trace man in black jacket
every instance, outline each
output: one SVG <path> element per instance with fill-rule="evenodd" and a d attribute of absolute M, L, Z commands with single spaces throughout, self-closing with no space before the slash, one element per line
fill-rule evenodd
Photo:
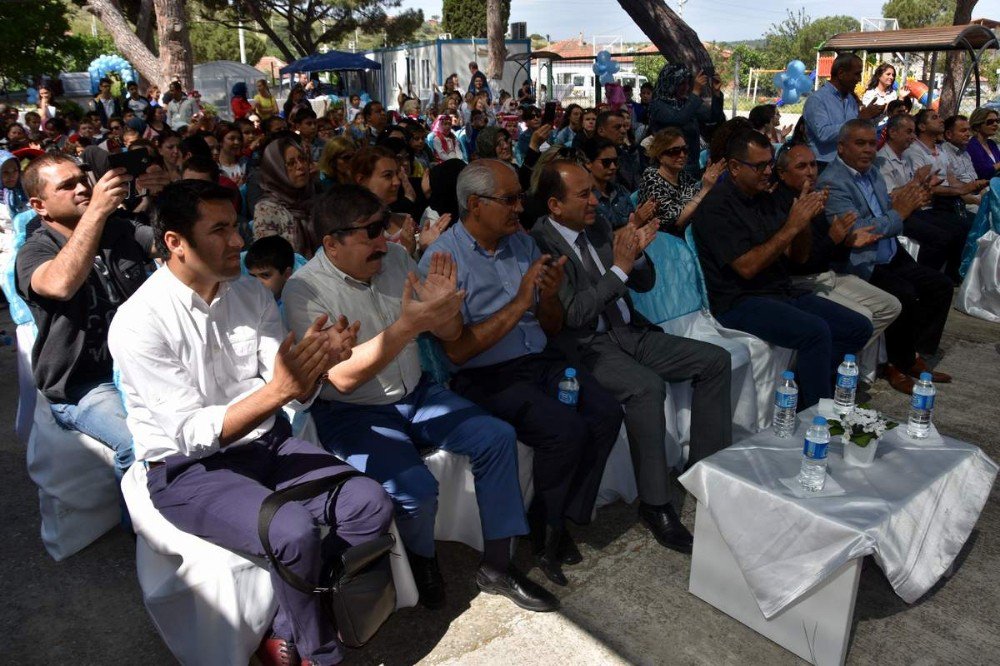
<path fill-rule="evenodd" d="M 106 77 L 99 80 L 99 92 L 94 98 L 91 103 L 91 111 L 95 112 L 99 115 L 102 128 L 109 128 L 110 119 L 113 117 L 122 118 L 126 107 L 121 99 L 112 95 L 112 81 Z"/>
<path fill-rule="evenodd" d="M 679 519 L 670 497 L 675 475 L 666 458 L 665 382 L 691 381 L 693 389 L 689 465 L 731 444 L 731 360 L 729 352 L 715 345 L 666 334 L 635 311 L 627 290 L 648 291 L 656 281 L 654 266 L 643 252 L 657 234 L 655 225 L 638 226 L 634 214 L 627 225 L 613 232 L 609 223 L 596 215 L 597 202 L 590 174 L 584 168 L 566 160 L 555 160 L 545 166 L 538 183 L 538 199 L 547 202 L 549 216 L 537 222 L 531 233 L 544 253 L 569 257 L 559 297 L 566 312 L 562 336 L 597 380 L 622 403 L 640 498 L 640 517 L 663 547 L 690 553 L 693 539 Z"/>
<path fill-rule="evenodd" d="M 842 270 L 852 249 L 876 243 L 881 236 L 873 233 L 873 227 L 852 229 L 857 217 L 853 212 L 836 217 L 831 224 L 822 212 L 811 219 L 811 243 L 808 259 L 802 263 L 788 262 L 787 266 L 793 285 L 810 290 L 817 295 L 854 310 L 872 321 L 873 331 L 869 344 L 878 338 L 882 333 L 900 314 L 901 304 L 897 298 L 860 278 Z M 789 215 L 796 198 L 812 189 L 818 177 L 818 165 L 812 149 L 805 143 L 789 143 L 777 153 L 775 168 L 779 181 L 774 196 L 777 207 L 785 216 Z"/>
<path fill-rule="evenodd" d="M 71 158 L 59 155 L 45 155 L 34 160 L 21 178 L 30 203 L 42 223 L 15 255 L 16 289 L 30 307 L 39 333 L 32 351 L 33 374 L 38 389 L 49 400 L 54 418 L 64 427 L 90 435 L 116 451 L 116 471 L 120 477 L 132 462 L 132 445 L 120 396 L 112 381 L 112 361 L 107 344 L 108 327 L 118 307 L 145 281 L 147 254 L 135 239 L 137 228 L 117 211 L 128 193 L 130 178 L 123 169 L 108 170 L 92 189 L 87 176 Z M 166 174 L 156 165 L 136 180 L 137 186 L 156 193 L 166 185 Z"/>

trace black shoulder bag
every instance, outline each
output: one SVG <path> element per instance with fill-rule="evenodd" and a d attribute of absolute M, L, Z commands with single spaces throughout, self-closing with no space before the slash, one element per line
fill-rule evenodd
<path fill-rule="evenodd" d="M 277 560 L 269 540 L 269 527 L 277 511 L 288 502 L 306 500 L 337 489 L 350 478 L 365 475 L 355 470 L 349 470 L 330 477 L 308 481 L 274 492 L 265 499 L 260 510 L 258 526 L 260 539 L 268 559 L 281 578 L 300 591 L 321 595 L 324 606 L 336 624 L 341 641 L 349 647 L 361 647 L 371 638 L 395 609 L 396 595 L 389 559 L 395 540 L 391 534 L 386 534 L 367 542 L 347 548 L 337 561 L 324 563 L 319 586 L 310 585 Z"/>

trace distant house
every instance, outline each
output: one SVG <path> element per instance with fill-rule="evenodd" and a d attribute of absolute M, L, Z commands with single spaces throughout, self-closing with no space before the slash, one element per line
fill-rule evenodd
<path fill-rule="evenodd" d="M 438 39 L 379 49 L 368 52 L 365 56 L 381 64 L 382 70 L 373 73 L 376 83 L 375 90 L 368 90 L 372 98 L 380 100 L 389 108 L 397 108 L 397 95 L 401 91 L 426 103 L 432 99 L 434 86 L 441 88 L 445 79 L 453 73 L 457 73 L 463 92 L 468 86 L 471 78 L 468 67 L 469 62 L 476 61 L 483 72 L 487 70 L 488 52 L 486 39 Z M 528 71 L 516 62 L 508 61 L 505 65 L 499 89 L 514 93 L 528 76 Z M 505 40 L 509 58 L 516 54 L 526 54 L 531 52 L 531 43 L 529 39 L 517 40 Z"/>
<path fill-rule="evenodd" d="M 586 42 L 581 34 L 578 38 L 566 39 L 551 43 L 544 51 L 558 55 L 562 60 L 551 61 L 551 69 L 553 88 L 550 92 L 550 98 L 561 101 L 564 106 L 570 103 L 593 106 L 596 77 L 592 69 L 594 58 L 600 49 L 593 44 Z M 613 58 L 620 66 L 620 71 L 614 75 L 616 80 L 624 85 L 631 85 L 636 89 L 648 79 L 635 73 L 635 60 L 632 54 Z M 549 73 L 545 71 L 549 65 L 547 61 L 533 63 L 532 79 L 546 82 Z M 655 55 L 660 52 L 652 44 L 635 51 L 635 55 Z"/>
<path fill-rule="evenodd" d="M 270 81 L 276 81 L 279 77 L 279 70 L 289 64 L 279 58 L 272 56 L 264 56 L 256 63 L 255 68 L 267 76 Z"/>

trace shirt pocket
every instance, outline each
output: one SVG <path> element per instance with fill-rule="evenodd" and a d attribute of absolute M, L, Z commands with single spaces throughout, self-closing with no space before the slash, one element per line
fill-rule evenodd
<path fill-rule="evenodd" d="M 259 371 L 257 358 L 258 344 L 256 333 L 252 331 L 244 331 L 238 330 L 228 336 L 228 355 L 232 362 L 236 378 L 241 381 L 253 378 L 259 375 Z"/>

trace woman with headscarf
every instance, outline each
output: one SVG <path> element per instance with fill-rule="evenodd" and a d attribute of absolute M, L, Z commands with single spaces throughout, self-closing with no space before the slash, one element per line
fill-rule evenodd
<path fill-rule="evenodd" d="M 15 216 L 28 208 L 28 198 L 21 185 L 21 173 L 20 160 L 12 153 L 6 150 L 0 150 L 0 196 L 2 200 L 0 207 L 0 246 L 0 252 L 6 252 L 12 248 L 13 238 L 13 230 L 12 221 Z M 6 261 L 0 261 L 0 266 L 4 265 Z"/>
<path fill-rule="evenodd" d="M 649 108 L 649 123 L 648 134 L 652 135 L 666 127 L 678 127 L 683 134 L 688 148 L 686 171 L 695 175 L 699 171 L 702 125 L 714 125 L 725 120 L 720 79 L 716 75 L 711 81 L 703 71 L 694 77 L 684 64 L 667 64 L 660 71 Z M 701 96 L 707 92 L 711 92 L 711 102 L 707 106 Z"/>
<path fill-rule="evenodd" d="M 245 82 L 238 82 L 231 88 L 231 97 L 230 104 L 234 120 L 245 118 L 253 112 L 253 107 L 248 98 L 248 89 Z"/>
<path fill-rule="evenodd" d="M 295 138 L 283 137 L 270 142 L 264 150 L 259 168 L 258 180 L 262 195 L 255 205 L 253 219 L 254 240 L 277 234 L 290 242 L 297 253 L 309 259 L 313 256 L 315 245 L 310 225 L 311 199 L 314 192 L 310 174 L 310 157 Z"/>
<path fill-rule="evenodd" d="M 509 133 L 506 129 L 499 127 L 487 127 L 479 131 L 476 138 L 476 153 L 479 158 L 497 159 L 508 163 L 513 163 L 513 143 Z"/>

